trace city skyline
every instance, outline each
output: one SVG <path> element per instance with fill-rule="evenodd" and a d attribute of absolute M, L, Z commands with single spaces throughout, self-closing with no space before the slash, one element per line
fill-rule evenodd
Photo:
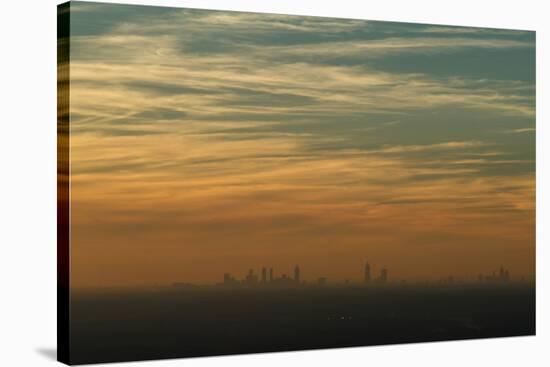
<path fill-rule="evenodd" d="M 72 289 L 169 284 L 180 279 L 196 284 L 220 282 L 220 270 L 236 275 L 251 264 L 268 264 L 276 269 L 300 263 L 302 280 L 311 281 L 312 274 L 330 279 L 362 279 L 365 257 L 389 270 L 389 279 L 434 280 L 441 277 L 470 278 L 505 264 L 516 277 L 535 278 L 535 33 L 525 31 L 231 12 L 78 2 L 71 2 L 70 47 L 70 118 L 70 263 Z M 372 280 L 380 275 L 380 268 L 372 269 Z"/>
<path fill-rule="evenodd" d="M 450 284 L 463 284 L 480 283 L 487 284 L 520 282 L 521 283 L 530 282 L 534 279 L 527 279 L 523 276 L 512 276 L 510 270 L 502 265 L 496 269 L 464 277 L 457 277 L 453 274 L 447 274 L 428 280 L 397 278 L 389 278 L 389 268 L 384 266 L 374 267 L 367 260 L 364 264 L 362 277 L 339 279 L 329 279 L 321 274 L 310 274 L 305 280 L 299 264 L 295 264 L 292 271 L 282 271 L 278 274 L 273 267 L 265 266 L 258 268 L 249 268 L 246 272 L 242 271 L 237 274 L 225 272 L 221 282 L 197 284 L 180 281 L 173 283 L 174 286 L 186 286 L 209 285 L 236 287 L 256 287 L 269 286 L 274 288 L 295 287 L 317 285 L 351 285 L 355 286 L 360 285 L 365 286 L 395 284 L 403 285 L 428 284 L 439 284 L 443 283 Z M 378 269 L 378 273 L 372 273 L 372 269 Z"/>

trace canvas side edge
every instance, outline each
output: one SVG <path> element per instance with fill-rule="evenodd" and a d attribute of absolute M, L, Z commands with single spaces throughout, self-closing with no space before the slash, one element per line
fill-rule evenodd
<path fill-rule="evenodd" d="M 70 60 L 70 2 L 57 5 L 57 360 L 66 364 L 70 364 L 70 206 L 69 183 L 70 178 L 69 159 L 70 137 L 69 133 L 70 113 L 70 70 L 69 66 Z"/>

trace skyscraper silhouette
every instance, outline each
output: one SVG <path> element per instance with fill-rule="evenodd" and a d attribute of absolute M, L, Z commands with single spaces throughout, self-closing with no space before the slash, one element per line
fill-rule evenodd
<path fill-rule="evenodd" d="M 250 269 L 248 273 L 245 278 L 245 284 L 252 286 L 256 285 L 258 281 L 258 279 L 257 275 L 254 274 L 253 269 Z"/>
<path fill-rule="evenodd" d="M 368 262 L 365 264 L 364 273 L 364 282 L 366 283 L 370 283 L 371 279 L 371 274 L 370 265 Z"/>
<path fill-rule="evenodd" d="M 274 276 L 273 268 L 270 268 L 269 273 L 269 281 L 272 282 L 273 282 Z"/>
<path fill-rule="evenodd" d="M 386 283 L 388 278 L 388 272 L 386 268 L 382 268 L 381 270 L 380 277 L 380 282 L 382 283 Z"/>
<path fill-rule="evenodd" d="M 294 280 L 298 285 L 300 282 L 300 270 L 298 265 L 296 265 L 294 271 Z"/>
<path fill-rule="evenodd" d="M 267 271 L 266 267 L 263 267 L 262 270 L 262 275 L 261 282 L 265 284 L 267 281 Z"/>

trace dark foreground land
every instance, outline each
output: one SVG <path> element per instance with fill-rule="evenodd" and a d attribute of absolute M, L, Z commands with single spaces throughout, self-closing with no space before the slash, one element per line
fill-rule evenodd
<path fill-rule="evenodd" d="M 74 364 L 262 352 L 403 343 L 527 335 L 535 335 L 535 289 L 531 286 L 504 286 L 400 287 L 370 288 L 310 288 L 279 290 L 259 289 L 227 289 L 212 287 L 193 289 L 167 289 L 163 291 L 73 292 L 71 307 L 71 363 Z"/>

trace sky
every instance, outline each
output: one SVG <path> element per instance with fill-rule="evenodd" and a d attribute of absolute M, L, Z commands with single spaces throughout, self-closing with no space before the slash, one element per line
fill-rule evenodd
<path fill-rule="evenodd" d="M 250 268 L 274 267 L 276 277 L 300 265 L 302 278 L 309 282 L 325 275 L 330 281 L 359 280 L 366 260 L 375 274 L 387 266 L 390 280 L 436 280 L 452 275 L 459 279 L 471 279 L 505 266 L 514 278 L 535 276 L 535 32 L 327 18 L 72 2 L 70 53 L 71 271 L 73 288 L 220 282 L 226 271 L 241 279 Z"/>

